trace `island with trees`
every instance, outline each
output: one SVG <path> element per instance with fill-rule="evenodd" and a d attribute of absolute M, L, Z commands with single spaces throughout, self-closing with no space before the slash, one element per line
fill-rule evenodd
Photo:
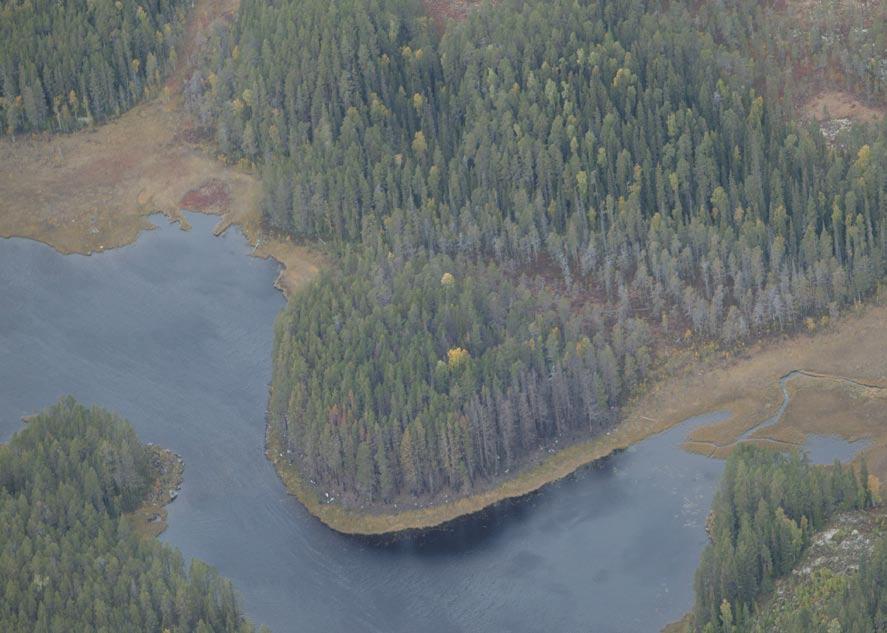
<path fill-rule="evenodd" d="M 0 445 L 0 522 L 3 546 L 0 550 L 0 629 L 10 633 L 55 632 L 167 631 L 171 633 L 250 633 L 257 630 L 245 620 L 233 587 L 215 569 L 195 559 L 187 567 L 179 551 L 137 533 L 127 515 L 137 509 L 149 493 L 157 474 L 152 471 L 149 448 L 140 442 L 128 422 L 100 408 L 86 408 L 69 397 L 34 417 L 5 445 Z"/>

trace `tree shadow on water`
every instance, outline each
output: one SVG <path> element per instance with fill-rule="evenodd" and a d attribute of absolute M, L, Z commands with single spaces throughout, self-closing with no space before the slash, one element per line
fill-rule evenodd
<path fill-rule="evenodd" d="M 344 539 L 376 551 L 393 555 L 411 554 L 431 558 L 466 553 L 481 547 L 489 547 L 509 533 L 525 526 L 529 520 L 544 512 L 572 487 L 586 485 L 589 479 L 607 479 L 613 475 L 613 461 L 622 451 L 613 454 L 586 465 L 564 478 L 525 495 L 501 501 L 478 512 L 457 518 L 437 527 L 419 530 L 409 530 L 388 535 L 366 536 L 339 535 Z"/>

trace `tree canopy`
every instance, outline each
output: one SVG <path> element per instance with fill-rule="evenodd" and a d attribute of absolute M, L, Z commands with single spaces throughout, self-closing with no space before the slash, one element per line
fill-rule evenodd
<path fill-rule="evenodd" d="M 148 91 L 159 87 L 162 79 L 175 62 L 175 48 L 184 26 L 187 4 L 184 0 L 26 0 L 10 0 L 0 4 L 0 135 L 39 130 L 68 131 L 118 115 L 133 105 Z"/>
<path fill-rule="evenodd" d="M 137 536 L 123 515 L 138 506 L 153 481 L 147 451 L 126 421 L 98 408 L 87 409 L 68 397 L 35 418 L 6 445 L 0 446 L 0 619 L 0 630 L 11 633 L 55 633 L 132 631 L 182 633 L 249 633 L 255 630 L 243 617 L 232 585 L 209 566 L 195 559 L 187 569 L 179 552 L 152 539 Z"/>
<path fill-rule="evenodd" d="M 290 458 L 312 479 L 359 499 L 386 499 L 383 470 L 410 454 L 439 474 L 417 486 L 394 474 L 394 491 L 469 491 L 495 474 L 527 463 L 533 451 L 510 449 L 509 423 L 492 422 L 491 456 L 469 466 L 466 448 L 465 468 L 437 467 L 441 449 L 430 428 L 456 425 L 473 400 L 491 402 L 526 387 L 512 376 L 532 376 L 551 387 L 562 379 L 553 356 L 542 363 L 525 356 L 490 354 L 514 332 L 528 332 L 540 314 L 538 305 L 512 313 L 519 325 L 482 339 L 438 334 L 447 290 L 434 280 L 451 271 L 458 287 L 484 288 L 509 295 L 532 277 L 580 315 L 599 307 L 602 319 L 581 318 L 568 339 L 567 316 L 557 322 L 562 353 L 586 336 L 596 362 L 610 345 L 613 371 L 627 384 L 596 399 L 615 415 L 651 363 L 617 350 L 615 326 L 671 342 L 683 336 L 732 348 L 758 337 L 820 326 L 848 305 L 875 292 L 883 277 L 887 244 L 887 127 L 855 129 L 830 144 L 816 125 L 795 121 L 778 57 L 754 54 L 769 14 L 756 3 L 696 3 L 506 0 L 482 7 L 438 36 L 417 0 L 244 2 L 231 29 L 220 31 L 188 85 L 188 100 L 228 158 L 257 166 L 264 184 L 263 215 L 269 229 L 325 243 L 347 273 L 324 276 L 295 300 L 278 329 L 272 421 L 289 439 Z M 462 387 L 473 392 L 430 389 L 445 345 L 457 345 L 487 369 Z M 499 302 L 493 296 L 474 303 L 463 331 L 483 333 Z M 535 449 L 580 427 L 593 435 L 603 428 L 591 413 L 584 423 L 536 436 Z M 580 402 L 584 386 L 566 377 L 566 401 Z M 552 409 L 533 408 L 536 429 L 548 428 Z M 317 338 L 323 345 L 296 349 Z"/>
<path fill-rule="evenodd" d="M 323 491 L 352 502 L 393 501 L 399 497 L 469 491 L 509 472 L 547 447 L 611 428 L 615 407 L 643 381 L 651 363 L 649 326 L 642 320 L 631 318 L 620 324 L 598 310 L 574 306 L 541 284 L 525 278 L 516 281 L 494 264 L 482 266 L 440 255 L 430 259 L 416 258 L 401 265 L 387 263 L 371 268 L 355 257 L 344 259 L 340 270 L 328 273 L 289 306 L 277 322 L 272 411 L 299 466 Z"/>
<path fill-rule="evenodd" d="M 770 591 L 776 578 L 790 572 L 799 560 L 815 531 L 820 529 L 834 512 L 870 508 L 873 502 L 867 475 L 859 476 L 853 468 L 836 463 L 828 468 L 811 465 L 796 454 L 787 455 L 741 443 L 731 454 L 714 500 L 709 522 L 709 534 L 712 541 L 704 551 L 695 578 L 696 602 L 694 613 L 696 630 L 705 633 L 739 633 L 752 630 L 752 617 L 759 594 Z"/>

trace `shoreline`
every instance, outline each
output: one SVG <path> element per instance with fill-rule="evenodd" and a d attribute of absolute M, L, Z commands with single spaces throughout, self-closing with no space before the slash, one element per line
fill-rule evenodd
<path fill-rule="evenodd" d="M 240 0 L 197 0 L 191 10 L 179 50 L 179 63 L 160 90 L 120 115 L 100 125 L 65 134 L 44 132 L 0 138 L 0 237 L 30 239 L 48 245 L 60 253 L 91 255 L 135 243 L 143 231 L 156 228 L 147 217 L 159 213 L 188 230 L 183 210 L 222 216 L 214 232 L 218 235 L 233 224 L 238 224 L 257 257 L 276 259 L 284 268 L 275 286 L 289 295 L 324 265 L 322 252 L 263 233 L 260 210 L 261 184 L 248 165 L 231 166 L 196 126 L 185 106 L 181 88 L 194 68 L 196 47 L 204 33 L 236 14 Z"/>
<path fill-rule="evenodd" d="M 647 435 L 630 441 L 613 433 L 574 444 L 546 458 L 541 462 L 514 477 L 501 482 L 488 490 L 442 503 L 386 514 L 355 511 L 334 503 L 323 503 L 294 466 L 285 463 L 281 458 L 280 441 L 270 425 L 266 425 L 266 456 L 272 463 L 279 478 L 288 492 L 315 518 L 332 530 L 349 536 L 395 536 L 410 532 L 435 529 L 457 520 L 479 513 L 503 502 L 520 499 L 568 476 L 585 466 L 619 452 L 638 442 L 664 431 L 670 427 L 651 429 Z"/>
<path fill-rule="evenodd" d="M 262 227 L 259 209 L 260 184 L 252 174 L 228 167 L 206 153 L 204 148 L 182 143 L 163 146 L 163 156 L 146 157 L 148 163 L 164 162 L 164 174 L 153 180 L 151 175 L 132 183 L 133 173 L 140 165 L 119 175 L 123 180 L 110 191 L 99 184 L 94 192 L 89 183 L 81 183 L 64 202 L 60 202 L 59 192 L 68 171 L 81 171 L 82 165 L 68 165 L 48 181 L 25 180 L 12 187 L 12 195 L 0 201 L 0 238 L 31 240 L 45 245 L 64 255 L 78 254 L 87 256 L 129 246 L 137 241 L 143 233 L 158 228 L 149 218 L 160 214 L 186 232 L 191 228 L 184 212 L 217 216 L 219 220 L 211 232 L 218 237 L 236 225 L 252 249 L 251 256 L 275 260 L 282 268 L 274 284 L 287 298 L 326 266 L 326 258 L 318 249 L 266 234 Z M 60 146 L 80 146 L 89 135 L 105 134 L 108 146 L 101 151 L 112 155 L 126 148 L 120 145 L 121 130 L 130 118 L 138 118 L 142 109 L 174 118 L 178 126 L 179 114 L 168 111 L 156 100 L 139 106 L 101 128 L 67 135 L 15 142 L 0 139 L 0 186 L 15 179 L 17 170 L 11 166 L 16 149 L 24 149 L 23 163 L 36 169 L 45 167 L 46 157 L 56 152 Z M 38 211 L 33 217 L 13 208 L 17 199 L 40 200 L 36 206 L 51 210 L 42 216 Z M 96 198 L 105 198 L 101 207 L 95 207 Z M 174 176 L 168 177 L 166 171 L 179 169 Z M 169 136 L 177 135 L 176 130 L 166 130 Z M 99 174 L 96 178 L 108 178 L 109 174 Z"/>
<path fill-rule="evenodd" d="M 691 418 L 722 409 L 719 405 L 696 405 L 677 416 L 657 420 L 634 412 L 605 434 L 577 442 L 546 457 L 541 461 L 511 477 L 481 492 L 424 507 L 388 513 L 360 512 L 334 503 L 324 503 L 298 471 L 297 467 L 283 461 L 280 439 L 267 421 L 265 454 L 274 466 L 276 473 L 288 492 L 314 517 L 330 529 L 345 535 L 362 537 L 383 536 L 398 536 L 411 532 L 419 532 L 441 528 L 450 523 L 482 512 L 504 502 L 517 500 L 532 494 L 573 474 L 582 468 L 621 452 L 656 435 L 665 432 Z M 737 417 L 736 412 L 730 410 L 730 422 Z M 647 393 L 643 401 L 651 396 Z"/>
<path fill-rule="evenodd" d="M 7 195 L 0 199 L 0 236 L 37 240 L 64 254 L 101 252 L 131 244 L 145 231 L 154 227 L 146 217 L 159 212 L 185 229 L 189 228 L 181 209 L 221 216 L 212 233 L 219 236 L 234 224 L 238 225 L 258 258 L 274 258 L 282 267 L 274 285 L 289 298 L 327 264 L 321 252 L 263 232 L 259 210 L 260 183 L 252 173 L 226 165 L 196 133 L 182 104 L 181 85 L 190 68 L 187 54 L 182 54 L 182 62 L 168 82 L 169 94 L 150 99 L 103 125 L 65 135 L 39 135 L 0 140 L 0 187 Z M 266 422 L 266 453 L 287 489 L 315 516 L 336 531 L 351 534 L 388 534 L 436 527 L 509 499 L 523 497 L 565 477 L 581 468 L 699 414 L 719 410 L 731 411 L 728 421 L 693 431 L 685 444 L 702 446 L 738 435 L 767 417 L 782 398 L 777 379 L 794 369 L 873 380 L 887 381 L 887 344 L 882 334 L 887 324 L 887 310 L 873 306 L 867 315 L 850 314 L 829 330 L 752 344 L 742 358 L 692 358 L 692 350 L 666 350 L 660 378 L 624 408 L 621 421 L 607 434 L 573 444 L 481 492 L 423 508 L 384 513 L 363 512 L 321 502 L 299 473 L 280 459 L 279 442 Z M 194 43 L 197 34 L 236 9 L 237 0 L 197 0 L 185 42 Z M 887 445 L 879 456 L 881 472 L 887 473 Z M 668 356 L 677 352 L 677 362 Z"/>
<path fill-rule="evenodd" d="M 887 325 L 887 308 L 873 305 L 866 310 L 845 315 L 836 326 L 813 335 L 802 333 L 777 341 L 765 341 L 754 344 L 742 358 L 724 359 L 718 357 L 701 361 L 689 359 L 678 360 L 678 368 L 664 366 L 659 373 L 670 377 L 657 381 L 641 396 L 627 406 L 621 421 L 607 434 L 573 444 L 485 491 L 421 508 L 382 513 L 364 512 L 321 501 L 314 489 L 304 481 L 297 468 L 283 461 L 280 438 L 266 421 L 266 455 L 286 488 L 312 515 L 334 531 L 353 536 L 393 536 L 407 532 L 438 528 L 457 519 L 477 513 L 502 502 L 526 496 L 566 477 L 583 467 L 664 431 L 694 416 L 717 411 L 727 411 L 731 414 L 725 421 L 697 429 L 690 433 L 680 448 L 690 450 L 694 442 L 710 437 L 723 437 L 724 433 L 742 433 L 766 420 L 783 400 L 780 378 L 799 367 L 810 373 L 851 376 L 856 380 L 887 384 L 887 338 L 880 334 Z M 887 443 L 874 441 L 864 452 L 873 472 L 881 475 L 887 472 Z M 841 436 L 842 429 L 838 426 L 833 432 Z"/>
<path fill-rule="evenodd" d="M 184 480 L 184 463 L 181 457 L 170 449 L 164 448 L 152 443 L 146 443 L 146 447 L 151 456 L 154 479 L 149 491 L 138 507 L 125 515 L 135 532 L 143 536 L 156 538 L 168 528 L 168 515 L 167 506 L 177 499 Z"/>

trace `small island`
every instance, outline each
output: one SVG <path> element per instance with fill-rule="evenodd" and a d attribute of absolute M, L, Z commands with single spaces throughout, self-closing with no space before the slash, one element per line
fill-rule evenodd
<path fill-rule="evenodd" d="M 7 632 L 59 629 L 62 621 L 66 630 L 153 630 L 248 633 L 257 630 L 244 619 L 232 585 L 213 568 L 196 560 L 186 567 L 179 553 L 153 539 L 141 515 L 152 509 L 156 513 L 174 495 L 181 473 L 181 461 L 170 452 L 140 443 L 129 423 L 101 408 L 85 408 L 69 396 L 33 418 L 7 445 L 0 445 L 0 521 L 7 537 L 0 558 L 4 589 L 0 605 L 0 627 Z"/>

